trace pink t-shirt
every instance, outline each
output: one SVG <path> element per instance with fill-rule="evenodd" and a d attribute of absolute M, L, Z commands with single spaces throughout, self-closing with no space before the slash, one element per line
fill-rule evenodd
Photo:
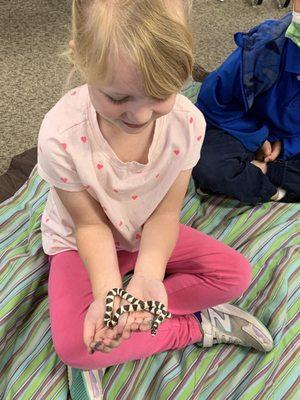
<path fill-rule="evenodd" d="M 38 138 L 38 174 L 51 185 L 41 224 L 43 249 L 46 254 L 51 255 L 68 250 L 77 250 L 74 222 L 60 200 L 53 186 L 68 191 L 76 191 L 87 190 L 91 196 L 100 203 L 109 220 L 117 250 L 138 251 L 143 225 L 164 197 L 182 170 L 193 168 L 199 159 L 206 126 L 203 115 L 193 103 L 183 95 L 178 94 L 173 108 L 170 113 L 157 119 L 152 143 L 149 150 L 148 163 L 144 164 L 135 161 L 123 162 L 119 159 L 100 131 L 95 110 L 90 100 L 87 84 L 85 84 L 70 91 L 59 100 L 43 119 Z"/>

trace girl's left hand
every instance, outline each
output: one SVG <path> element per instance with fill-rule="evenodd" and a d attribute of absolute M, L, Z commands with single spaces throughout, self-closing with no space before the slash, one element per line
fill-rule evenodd
<path fill-rule="evenodd" d="M 158 279 L 134 274 L 125 290 L 133 296 L 143 301 L 152 300 L 162 302 L 168 309 L 168 296 L 163 282 Z M 122 339 L 129 339 L 131 335 L 131 331 L 146 331 L 151 329 L 151 324 L 154 314 L 147 311 L 137 311 L 122 314 L 116 327 L 118 334 L 122 334 Z M 122 298 L 120 305 L 120 307 L 130 303 Z"/>

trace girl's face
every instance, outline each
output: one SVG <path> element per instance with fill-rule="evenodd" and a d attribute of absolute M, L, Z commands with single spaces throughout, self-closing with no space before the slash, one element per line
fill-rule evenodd
<path fill-rule="evenodd" d="M 91 101 L 98 115 L 109 127 L 114 129 L 118 128 L 118 132 L 130 134 L 136 134 L 141 133 L 158 118 L 169 113 L 175 104 L 176 94 L 173 94 L 164 100 L 157 100 L 147 95 L 144 90 L 141 80 L 134 67 L 123 60 L 124 61 L 115 66 L 114 79 L 110 86 L 103 86 L 95 84 L 88 86 Z"/>

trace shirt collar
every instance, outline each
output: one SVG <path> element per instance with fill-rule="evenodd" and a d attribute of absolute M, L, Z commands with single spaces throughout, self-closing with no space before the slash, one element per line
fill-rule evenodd
<path fill-rule="evenodd" d="M 286 60 L 285 69 L 288 73 L 289 72 L 297 74 L 300 74 L 300 49 L 294 42 L 289 39 L 287 39 L 286 56 Z"/>

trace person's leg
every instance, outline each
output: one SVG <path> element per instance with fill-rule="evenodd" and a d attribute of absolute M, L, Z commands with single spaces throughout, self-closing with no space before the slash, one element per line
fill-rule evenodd
<path fill-rule="evenodd" d="M 291 202 L 300 202 L 300 154 L 296 154 L 294 157 L 289 160 L 281 160 L 279 159 L 267 164 L 267 170 L 266 174 L 267 176 L 273 184 L 286 190 L 287 194 L 282 201 Z"/>
<path fill-rule="evenodd" d="M 179 237 L 166 269 L 166 277 L 164 281 L 169 301 L 168 310 L 173 314 L 172 318 L 165 321 L 159 328 L 156 336 L 152 337 L 150 331 L 142 332 L 133 332 L 128 340 L 123 341 L 118 348 L 114 348 L 110 353 L 96 352 L 90 356 L 83 342 L 83 324 L 86 311 L 93 300 L 91 287 L 87 273 L 77 251 L 69 251 L 55 255 L 51 260 L 49 283 L 49 298 L 51 329 L 55 349 L 62 361 L 71 366 L 84 369 L 101 368 L 147 357 L 167 350 L 184 348 L 188 345 L 202 340 L 202 332 L 198 321 L 192 313 L 217 304 L 226 302 L 242 294 L 249 284 L 251 279 L 250 266 L 244 257 L 227 246 L 194 229 L 180 225 Z M 118 252 L 120 271 L 122 276 L 134 268 L 138 253 Z"/>
<path fill-rule="evenodd" d="M 249 285 L 252 277 L 251 266 L 244 256 L 232 248 L 208 235 L 193 228 L 180 224 L 179 236 L 178 240 L 167 265 L 164 283 L 168 294 L 169 306 L 169 311 L 174 315 L 191 314 L 195 312 L 218 304 L 222 304 L 232 300 L 242 295 Z"/>
<path fill-rule="evenodd" d="M 195 229 L 181 224 L 178 241 L 168 263 L 164 282 L 169 300 L 169 311 L 175 315 L 179 312 L 196 319 L 202 333 L 201 344 L 205 347 L 209 347 L 216 343 L 232 343 L 243 346 L 252 347 L 261 352 L 270 351 L 273 347 L 273 340 L 270 334 L 263 324 L 246 311 L 227 303 L 243 294 L 249 285 L 252 277 L 251 266 L 244 256 L 225 244 Z M 179 271 L 177 265 L 182 265 Z"/>
<path fill-rule="evenodd" d="M 93 300 L 91 285 L 85 268 L 77 251 L 67 251 L 56 255 L 51 258 L 48 292 L 49 296 L 50 321 L 53 344 L 57 354 L 64 363 L 75 368 L 88 369 L 96 369 L 124 363 L 128 361 L 141 359 L 171 349 L 177 349 L 198 341 L 202 337 L 197 321 L 189 316 L 177 315 L 163 323 L 159 328 L 156 336 L 152 337 L 150 331 L 142 332 L 133 332 L 129 340 L 123 340 L 119 347 L 115 348 L 109 353 L 104 353 L 97 351 L 93 354 L 89 354 L 83 341 L 83 325 L 85 316 L 89 306 Z M 120 271 L 122 276 L 134 268 L 136 258 L 135 253 L 120 251 L 118 255 Z"/>
<path fill-rule="evenodd" d="M 197 186 L 204 192 L 209 192 L 221 194 L 238 199 L 243 202 L 255 205 L 255 204 L 270 201 L 271 197 L 277 192 L 277 188 L 261 170 L 250 162 L 256 157 L 245 148 L 241 142 L 225 132 L 214 128 L 209 128 L 206 133 L 201 152 L 201 156 L 197 164 L 193 169 L 192 175 Z"/>
<path fill-rule="evenodd" d="M 97 351 L 90 356 L 83 341 L 83 325 L 86 312 L 93 299 L 91 285 L 86 271 L 77 251 L 69 251 L 55 255 L 51 260 L 49 283 L 49 298 L 50 320 L 53 344 L 57 354 L 64 363 L 75 368 L 88 369 L 96 369 L 124 363 L 128 361 L 141 359 L 171 349 L 181 348 L 201 340 L 202 335 L 196 319 L 186 315 L 177 315 L 166 321 L 160 326 L 155 337 L 151 336 L 150 331 L 142 332 L 133 332 L 128 340 L 123 340 L 119 347 L 113 349 L 111 353 L 104 353 Z M 118 252 L 120 270 L 122 276 L 134 268 L 136 257 L 135 253 Z"/>

